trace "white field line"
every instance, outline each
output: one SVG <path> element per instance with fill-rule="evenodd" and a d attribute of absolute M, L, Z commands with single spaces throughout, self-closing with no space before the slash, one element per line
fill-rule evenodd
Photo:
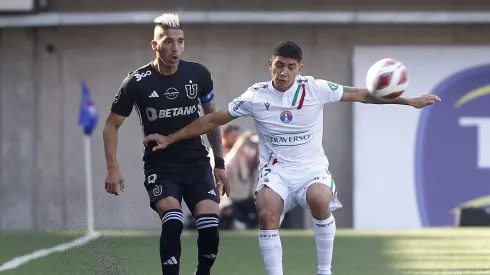
<path fill-rule="evenodd" d="M 0 266 L 0 272 L 9 270 L 14 269 L 29 262 L 49 255 L 54 253 L 61 252 L 84 245 L 88 243 L 93 240 L 97 239 L 101 234 L 98 232 L 93 232 L 95 233 L 88 234 L 84 236 L 67 243 L 65 243 L 49 248 L 45 249 L 41 249 L 25 255 L 17 257 L 5 263 Z"/>

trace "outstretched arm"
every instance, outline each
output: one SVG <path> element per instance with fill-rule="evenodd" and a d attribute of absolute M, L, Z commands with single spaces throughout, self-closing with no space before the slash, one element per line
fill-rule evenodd
<path fill-rule="evenodd" d="M 406 105 L 411 106 L 417 108 L 422 108 L 428 105 L 432 105 L 433 103 L 441 101 L 439 97 L 430 94 L 417 97 L 413 98 L 406 98 L 400 97 L 394 100 L 390 100 L 390 101 L 377 98 L 371 95 L 368 90 L 364 88 L 360 88 L 344 86 L 343 95 L 341 101 L 346 102 L 357 102 L 369 104 L 391 104 Z"/>
<path fill-rule="evenodd" d="M 235 119 L 228 113 L 227 109 L 222 109 L 222 110 L 208 114 L 194 121 L 182 129 L 175 133 L 168 136 L 172 144 L 181 140 L 187 139 L 207 133 L 215 129 L 221 125 L 223 125 Z"/>
<path fill-rule="evenodd" d="M 228 104 L 228 108 L 223 109 L 219 111 L 210 113 L 194 121 L 175 133 L 168 136 L 166 136 L 155 134 L 148 135 L 144 141 L 144 145 L 147 146 L 151 141 L 155 141 L 157 144 L 152 150 L 154 151 L 164 149 L 169 145 L 178 141 L 198 136 L 211 131 L 222 125 L 223 125 L 239 117 L 246 116 L 252 116 L 253 112 L 253 101 L 254 93 L 252 90 L 248 90 L 239 97 L 236 98 Z"/>
<path fill-rule="evenodd" d="M 154 134 L 148 135 L 144 141 L 144 145 L 148 146 L 149 142 L 153 141 L 157 142 L 157 146 L 153 147 L 153 151 L 164 149 L 169 145 L 176 142 L 198 136 L 211 131 L 215 129 L 219 126 L 227 123 L 231 121 L 236 118 L 229 114 L 227 109 L 222 109 L 222 110 L 208 114 L 194 121 L 175 133 L 168 136 L 158 135 L 160 134 Z"/>
<path fill-rule="evenodd" d="M 371 95 L 367 89 L 363 88 L 358 88 L 354 87 L 344 86 L 344 93 L 341 101 L 350 102 L 357 102 L 369 104 L 389 104 L 410 105 L 409 100 L 405 98 L 400 97 L 394 100 L 390 101 L 379 99 Z"/>

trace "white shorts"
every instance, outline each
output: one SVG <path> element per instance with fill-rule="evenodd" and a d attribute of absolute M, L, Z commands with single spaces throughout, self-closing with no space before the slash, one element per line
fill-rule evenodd
<path fill-rule="evenodd" d="M 284 205 L 284 209 L 281 218 L 281 224 L 285 214 L 299 204 L 304 209 L 309 209 L 306 199 L 306 192 L 309 186 L 315 183 L 320 183 L 329 186 L 332 191 L 333 196 L 329 206 L 330 212 L 342 207 L 342 205 L 338 199 L 336 186 L 331 174 L 328 170 L 328 166 L 323 164 L 322 164 L 305 167 L 305 169 L 301 169 L 299 174 L 297 171 L 294 172 L 278 167 L 271 166 L 265 167 L 260 171 L 260 176 L 255 195 L 261 189 L 266 186 L 270 188 L 278 194 L 283 199 Z"/>

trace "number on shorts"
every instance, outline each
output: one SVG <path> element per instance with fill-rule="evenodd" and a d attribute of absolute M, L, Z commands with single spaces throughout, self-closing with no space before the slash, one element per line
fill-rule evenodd
<path fill-rule="evenodd" d="M 156 182 L 157 176 L 156 174 L 151 174 L 153 175 L 149 175 L 147 179 L 148 183 L 150 184 L 154 184 Z"/>
<path fill-rule="evenodd" d="M 262 177 L 266 177 L 271 171 L 271 169 L 269 168 L 265 168 L 267 169 L 264 169 L 262 173 Z"/>

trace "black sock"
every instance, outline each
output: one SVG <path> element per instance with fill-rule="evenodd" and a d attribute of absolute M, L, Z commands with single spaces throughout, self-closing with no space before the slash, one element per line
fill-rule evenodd
<path fill-rule="evenodd" d="M 199 235 L 198 238 L 198 267 L 196 275 L 210 275 L 211 268 L 215 261 L 218 252 L 219 242 L 219 234 L 218 230 L 219 220 L 218 215 L 214 214 L 202 214 L 197 217 L 196 222 L 197 227 Z"/>
<path fill-rule="evenodd" d="M 162 230 L 160 240 L 160 256 L 161 260 L 162 272 L 165 275 L 179 275 L 180 264 L 181 248 L 180 236 L 183 230 L 183 224 L 184 218 L 181 209 L 173 209 L 165 212 L 162 217 Z"/>

